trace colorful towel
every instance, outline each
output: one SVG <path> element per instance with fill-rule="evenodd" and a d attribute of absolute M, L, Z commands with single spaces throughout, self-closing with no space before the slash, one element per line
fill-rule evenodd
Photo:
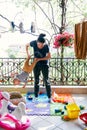
<path fill-rule="evenodd" d="M 74 100 L 71 95 L 72 94 L 58 94 L 54 92 L 52 95 L 52 98 L 54 102 L 56 102 L 60 103 L 58 102 L 63 103 L 73 103 L 74 101 Z"/>

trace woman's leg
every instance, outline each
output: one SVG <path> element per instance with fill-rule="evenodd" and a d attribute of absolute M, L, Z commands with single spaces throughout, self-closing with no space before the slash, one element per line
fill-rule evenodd
<path fill-rule="evenodd" d="M 42 68 L 42 72 L 44 80 L 43 78 L 44 82 L 44 84 L 45 84 L 48 98 L 51 98 L 51 88 L 49 79 L 48 75 L 49 77 L 49 69 L 48 65 L 44 65 L 40 68 Z"/>
<path fill-rule="evenodd" d="M 34 67 L 34 91 L 35 97 L 38 97 L 39 89 L 39 82 L 40 70 L 40 66 L 35 65 L 37 66 Z"/>

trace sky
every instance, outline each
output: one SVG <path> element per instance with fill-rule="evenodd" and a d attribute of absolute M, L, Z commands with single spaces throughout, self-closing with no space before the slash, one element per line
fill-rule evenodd
<path fill-rule="evenodd" d="M 13 21 L 14 21 L 17 26 L 18 26 L 20 22 L 24 22 L 23 23 L 24 30 L 26 30 L 30 31 L 31 22 L 35 20 L 35 17 L 32 11 L 28 8 L 27 7 L 24 11 L 22 7 L 17 8 L 12 2 L 4 2 L 7 1 L 11 1 L 9 0 L 0 0 L 0 14 L 7 18 L 8 20 Z M 37 38 L 37 36 L 29 35 L 31 34 L 25 33 L 22 34 L 18 31 L 14 31 L 12 32 L 10 31 L 6 33 L 0 33 L 0 57 L 8 57 L 7 54 L 6 50 L 10 48 L 11 48 L 15 47 L 14 48 L 22 46 L 20 47 L 23 48 L 21 47 L 25 48 L 23 47 L 32 40 L 38 39 Z M 0 18 L 0 32 L 9 31 L 7 30 L 11 29 L 11 26 L 9 22 L 1 17 Z M 42 28 L 43 23 L 45 19 L 43 15 L 42 14 L 38 14 L 38 22 L 39 28 Z M 25 50 L 21 49 L 24 51 L 22 52 L 25 53 Z M 35 33 L 38 34 L 38 32 Z"/>
<path fill-rule="evenodd" d="M 4 58 L 8 57 L 7 54 L 6 50 L 10 48 L 15 48 L 14 51 L 16 51 L 16 48 L 20 47 L 23 48 L 25 47 L 26 43 L 28 43 L 32 40 L 34 40 L 38 37 L 25 33 L 22 34 L 18 31 L 13 31 L 15 32 L 10 31 L 7 33 L 1 33 L 1 32 L 8 31 L 10 29 L 11 29 L 10 23 L 6 20 L 1 17 L 0 16 L 0 57 L 6 57 Z M 30 31 L 30 28 L 31 22 L 35 20 L 35 17 L 32 11 L 28 8 L 27 7 L 24 11 L 22 7 L 18 8 L 17 9 L 16 5 L 9 1 L 12 1 L 10 0 L 0 0 L 0 14 L 2 15 L 11 21 L 14 21 L 17 26 L 18 26 L 20 22 L 23 22 L 24 26 L 24 30 L 26 30 Z M 45 16 L 42 15 L 42 13 L 38 14 L 38 22 L 39 28 L 42 28 L 43 22 L 45 22 Z M 51 52 L 54 53 L 56 52 L 56 50 L 52 48 L 51 47 Z M 22 53 L 25 53 L 25 49 L 20 49 L 24 52 Z"/>
<path fill-rule="evenodd" d="M 25 46 L 25 44 L 30 42 L 32 39 L 37 38 L 32 36 L 33 35 L 26 34 L 24 34 L 26 33 L 22 34 L 18 31 L 10 32 L 12 31 L 10 31 L 6 33 L 1 33 L 7 31 L 10 29 L 11 29 L 10 23 L 6 20 L 1 17 L 0 18 L 0 57 L 7 57 L 7 55 L 6 50 L 10 47 L 15 46 L 19 47 L 17 46 Z M 30 25 L 33 20 L 34 20 L 32 12 L 30 12 L 27 8 L 24 13 L 23 10 L 24 9 L 18 8 L 13 4 L 10 2 L 5 2 L 8 0 L 0 0 L 0 14 L 7 18 L 8 20 L 13 21 L 14 21 L 17 26 L 18 26 L 20 22 L 23 22 L 24 26 L 24 29 L 29 31 L 30 29 Z"/>

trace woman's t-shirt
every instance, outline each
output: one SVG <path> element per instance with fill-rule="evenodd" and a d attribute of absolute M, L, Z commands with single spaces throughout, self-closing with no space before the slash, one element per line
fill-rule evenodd
<path fill-rule="evenodd" d="M 46 43 L 42 49 L 39 49 L 37 45 L 37 41 L 35 40 L 36 41 L 31 41 L 30 44 L 31 47 L 33 47 L 34 53 L 34 57 L 37 58 L 42 58 L 46 57 L 46 54 L 49 53 L 49 48 L 47 44 Z M 41 65 L 49 63 L 48 62 L 48 60 L 42 60 L 44 61 L 40 61 L 36 64 Z"/>

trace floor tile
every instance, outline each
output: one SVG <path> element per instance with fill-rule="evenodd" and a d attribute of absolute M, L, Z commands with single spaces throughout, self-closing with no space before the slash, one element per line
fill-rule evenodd
<path fill-rule="evenodd" d="M 56 128 L 52 130 L 63 130 L 63 129 L 56 127 L 54 127 Z"/>
<path fill-rule="evenodd" d="M 83 125 L 80 124 L 78 120 L 73 120 L 75 121 L 71 121 L 65 122 L 61 125 L 59 125 L 59 129 L 60 128 L 63 130 L 84 130 L 84 129 Z"/>
<path fill-rule="evenodd" d="M 53 123 L 51 123 L 45 120 L 43 120 L 34 125 L 34 128 L 37 130 L 53 130 L 55 128 L 55 124 Z"/>
<path fill-rule="evenodd" d="M 36 130 L 34 128 L 30 127 L 25 130 Z"/>
<path fill-rule="evenodd" d="M 44 120 L 49 122 L 51 122 L 49 123 L 56 125 L 54 126 L 58 126 L 58 125 L 63 123 L 63 119 L 62 121 L 61 116 L 52 116 L 48 117 Z"/>
<path fill-rule="evenodd" d="M 80 102 L 86 99 L 87 101 L 87 94 L 72 94 L 73 97 L 76 103 Z"/>
<path fill-rule="evenodd" d="M 30 117 L 30 121 L 32 126 L 34 126 L 38 124 L 40 122 L 44 120 L 38 116 L 33 117 L 35 116 L 31 117 L 33 118 Z"/>

